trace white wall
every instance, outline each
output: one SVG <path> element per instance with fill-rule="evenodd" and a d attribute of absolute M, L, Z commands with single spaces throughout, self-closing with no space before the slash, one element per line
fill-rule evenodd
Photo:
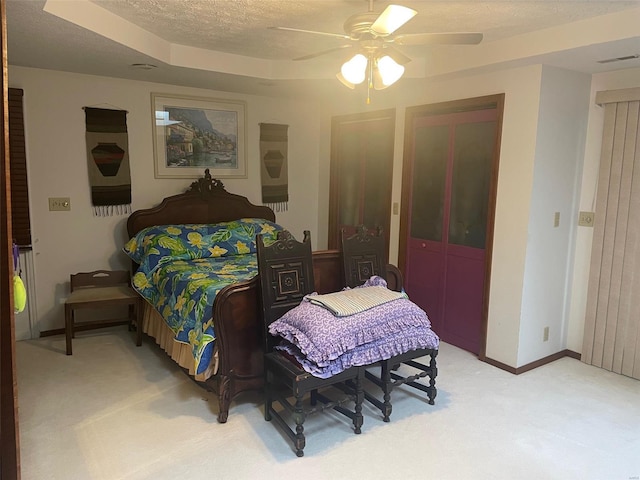
<path fill-rule="evenodd" d="M 397 112 L 392 201 L 400 203 L 405 111 L 406 107 L 504 93 L 505 99 L 489 307 L 487 356 L 515 368 L 565 348 L 581 352 L 592 231 L 588 228 L 571 226 L 578 210 L 593 210 L 602 125 L 601 109 L 593 104 L 595 91 L 640 86 L 640 68 L 594 76 L 587 108 L 581 99 L 587 79 L 580 75 L 539 65 L 446 80 L 408 81 L 400 88 L 375 93 L 369 106 L 355 93 L 351 103 L 311 105 L 293 101 L 239 95 L 108 78 L 79 75 L 9 66 L 9 86 L 25 89 L 25 111 L 33 229 L 38 319 L 33 333 L 63 326 L 61 302 L 67 291 L 68 276 L 71 272 L 101 268 L 129 267 L 120 249 L 125 240 L 125 217 L 94 218 L 91 210 L 85 152 L 83 106 L 114 106 L 128 110 L 129 143 L 132 163 L 133 209 L 145 208 L 157 203 L 162 197 L 183 191 L 191 180 L 154 179 L 150 92 L 159 92 L 247 100 L 249 178 L 224 181 L 228 191 L 248 196 L 254 203 L 260 203 L 258 148 L 258 126 L 259 122 L 289 123 L 290 197 L 289 211 L 278 215 L 278 221 L 295 233 L 309 228 L 316 249 L 326 248 L 331 116 L 395 107 Z M 548 314 L 536 316 L 537 303 L 543 298 L 543 290 L 536 286 L 545 271 L 525 271 L 525 265 L 554 257 L 565 271 L 565 287 L 559 285 Z M 48 196 L 71 196 L 72 212 L 48 212 Z M 391 217 L 390 260 L 398 260 L 399 216 Z M 550 341 L 541 345 L 542 318 L 551 318 Z M 555 185 L 565 186 L 570 190 L 576 185 L 580 193 L 577 205 L 569 192 L 561 191 L 555 196 Z M 583 163 L 579 137 L 589 108 Z M 561 230 L 552 229 L 553 212 L 561 211 Z M 544 197 L 553 184 L 552 198 Z"/>
<path fill-rule="evenodd" d="M 569 293 L 573 253 L 573 241 L 577 224 L 577 203 L 580 173 L 584 151 L 591 79 L 588 75 L 552 67 L 544 66 L 542 73 L 534 173 L 523 289 L 522 311 L 517 366 L 521 366 L 565 349 L 565 327 L 567 323 L 565 306 Z M 544 341 L 543 334 L 545 327 L 549 327 L 549 339 Z M 555 226 L 556 211 L 559 215 L 559 224 Z"/>
<path fill-rule="evenodd" d="M 400 204 L 405 107 L 501 93 L 506 93 L 497 199 L 486 353 L 488 357 L 513 367 L 518 367 L 566 349 L 581 353 L 591 245 L 592 228 L 576 226 L 578 211 L 594 211 L 602 129 L 602 111 L 594 102 L 596 91 L 640 86 L 640 68 L 589 76 L 552 67 L 533 66 L 443 80 L 426 80 L 386 91 L 381 96 L 374 92 L 371 105 L 366 105 L 361 97 L 351 103 L 332 106 L 332 116 L 395 107 L 397 112 L 392 201 Z M 399 216 L 391 216 L 390 261 L 398 260 Z M 328 180 L 320 188 L 320 204 L 328 201 Z M 553 214 L 560 210 L 560 227 L 553 229 Z M 542 342 L 544 326 L 550 326 L 550 341 Z M 322 178 L 328 178 L 328 164 L 321 164 Z M 591 96 L 586 95 L 591 81 Z"/>
<path fill-rule="evenodd" d="M 384 95 L 373 94 L 371 105 L 366 106 L 363 99 L 348 105 L 334 105 L 332 114 L 336 115 L 395 107 L 397 112 L 396 125 L 396 150 L 394 156 L 394 171 L 392 201 L 401 203 L 401 177 L 402 173 L 404 126 L 406 107 L 504 93 L 505 101 L 496 210 L 489 307 L 488 333 L 486 353 L 488 357 L 511 366 L 517 366 L 525 259 L 534 165 L 542 67 L 539 65 L 453 79 L 407 82 L 395 89 L 384 90 Z M 398 256 L 399 218 L 393 215 L 390 235 L 391 241 L 389 258 L 393 261 Z M 328 199 L 328 184 L 320 187 L 322 202 Z M 328 165 L 321 164 L 321 169 L 329 169 Z"/>
<path fill-rule="evenodd" d="M 320 118 L 317 105 L 287 100 L 248 96 L 158 84 L 9 66 L 9 86 L 24 89 L 25 122 L 36 294 L 38 317 L 32 334 L 37 337 L 41 331 L 64 327 L 63 303 L 68 291 L 69 274 L 77 272 L 104 269 L 129 268 L 130 264 L 121 249 L 126 240 L 126 216 L 95 217 L 91 205 L 85 142 L 84 105 L 128 110 L 127 118 L 132 187 L 132 206 L 134 210 L 153 206 L 166 196 L 182 192 L 191 183 L 192 179 L 155 179 L 153 161 L 151 92 L 244 100 L 247 104 L 248 142 L 248 179 L 223 179 L 227 191 L 247 196 L 253 203 L 260 204 L 259 123 L 265 122 L 289 124 L 289 207 L 287 212 L 277 213 L 277 221 L 297 235 L 307 228 L 311 231 L 314 248 L 326 248 L 326 237 L 318 237 L 318 219 L 314 212 L 318 211 L 318 183 L 320 139 Z M 49 212 L 48 197 L 71 197 L 71 212 Z"/>
<path fill-rule="evenodd" d="M 538 66 L 514 69 L 444 81 L 425 81 L 412 88 L 397 89 L 395 97 L 373 98 L 370 106 L 360 105 L 358 110 L 397 107 L 396 145 L 392 201 L 400 202 L 402 165 L 405 107 L 505 92 L 505 111 L 502 138 L 488 327 L 487 356 L 513 367 L 518 367 L 565 349 L 581 353 L 591 251 L 592 228 L 576 226 L 578 211 L 594 211 L 602 131 L 602 109 L 594 103 L 596 91 L 640 86 L 640 69 L 629 69 L 595 75 L 591 79 L 590 98 L 585 97 L 589 76 L 554 68 Z M 399 226 L 399 217 L 393 216 L 391 224 L 390 260 L 397 259 Z M 542 287 L 547 271 L 554 274 L 551 302 L 540 307 L 548 293 Z M 334 106 L 334 114 L 353 113 L 355 105 Z M 525 274 L 525 257 L 530 233 L 533 237 L 528 260 L 529 272 Z M 552 228 L 555 211 L 562 213 L 559 230 Z M 550 326 L 549 342 L 541 341 L 544 326 Z M 534 165 L 539 179 L 534 187 Z M 544 263 L 546 268 L 533 267 L 538 262 Z M 321 201 L 325 189 L 321 186 Z"/>
<path fill-rule="evenodd" d="M 640 68 L 635 68 L 594 75 L 592 77 L 589 106 L 589 112 L 583 169 L 581 180 L 581 191 L 578 210 L 583 211 L 594 211 L 595 207 L 596 191 L 604 117 L 604 109 L 595 103 L 595 96 L 598 91 L 640 87 Z M 586 305 L 588 290 L 588 280 L 590 265 L 593 229 L 589 227 L 577 227 L 576 234 L 574 264 L 572 275 L 572 284 L 567 332 L 566 348 L 578 352 L 582 352 Z"/>

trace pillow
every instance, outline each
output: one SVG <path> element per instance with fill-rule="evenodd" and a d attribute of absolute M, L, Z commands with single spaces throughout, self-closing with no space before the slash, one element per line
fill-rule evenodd
<path fill-rule="evenodd" d="M 255 253 L 256 249 L 255 238 L 257 234 L 263 234 L 267 243 L 274 241 L 278 231 L 283 229 L 279 225 L 264 219 L 247 218 L 213 224 L 191 224 L 154 226 L 143 229 L 127 242 L 123 249 L 126 254 L 136 263 L 141 264 L 146 261 L 151 268 L 170 260 L 180 259 L 185 260 L 200 258 L 219 257 L 250 253 Z"/>
<path fill-rule="evenodd" d="M 273 335 L 279 335 L 296 346 L 310 361 L 322 365 L 359 346 L 382 339 L 394 333 L 413 327 L 431 328 L 431 324 L 425 312 L 407 298 L 399 298 L 350 316 L 336 317 L 328 310 L 309 301 L 314 295 L 309 295 L 297 306 L 290 310 L 269 326 L 269 332 Z"/>

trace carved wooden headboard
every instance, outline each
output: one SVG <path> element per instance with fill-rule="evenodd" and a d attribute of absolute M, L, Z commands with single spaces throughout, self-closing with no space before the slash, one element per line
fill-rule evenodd
<path fill-rule="evenodd" d="M 222 182 L 212 177 L 207 169 L 203 178 L 194 181 L 186 192 L 165 198 L 159 205 L 148 209 L 137 210 L 130 215 L 127 222 L 127 231 L 130 238 L 146 227 L 157 225 L 184 224 L 210 224 L 235 220 L 242 218 L 263 218 L 275 222 L 275 214 L 270 208 L 253 204 L 245 197 L 227 192 Z"/>

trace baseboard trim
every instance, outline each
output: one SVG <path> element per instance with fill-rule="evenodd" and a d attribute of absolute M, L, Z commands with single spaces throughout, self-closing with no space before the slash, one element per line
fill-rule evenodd
<path fill-rule="evenodd" d="M 565 354 L 565 355 L 578 360 L 581 360 L 581 354 L 577 352 L 570 350 L 566 349 L 568 350 L 564 350 Z"/>
<path fill-rule="evenodd" d="M 483 361 L 489 364 L 513 374 L 518 375 L 547 364 L 567 356 L 579 360 L 581 359 L 581 354 L 567 349 L 561 351 L 543 358 L 517 368 L 508 365 L 488 357 L 485 357 Z"/>
<path fill-rule="evenodd" d="M 496 360 L 492 359 L 488 357 L 485 357 L 483 361 L 491 365 L 506 371 L 513 374 L 517 374 L 517 369 L 514 367 L 512 367 Z"/>

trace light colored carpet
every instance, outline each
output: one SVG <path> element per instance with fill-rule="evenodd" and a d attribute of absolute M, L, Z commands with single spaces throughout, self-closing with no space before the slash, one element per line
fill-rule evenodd
<path fill-rule="evenodd" d="M 78 333 L 72 357 L 64 355 L 64 336 L 17 342 L 17 358 L 22 480 L 263 479 L 369 479 L 498 480 L 502 479 L 625 480 L 640 478 L 640 382 L 565 358 L 517 377 L 477 360 L 473 355 L 444 343 L 439 350 L 436 405 L 430 406 L 411 389 L 404 388 L 394 391 L 391 423 L 383 423 L 378 411 L 365 404 L 363 434 L 354 435 L 346 418 L 333 413 L 312 416 L 306 423 L 307 443 L 304 458 L 296 458 L 290 444 L 275 425 L 264 421 L 259 393 L 246 394 L 234 400 L 227 424 L 217 424 L 217 399 L 190 380 L 148 337 L 141 347 L 135 347 L 133 334 L 122 327 Z"/>

